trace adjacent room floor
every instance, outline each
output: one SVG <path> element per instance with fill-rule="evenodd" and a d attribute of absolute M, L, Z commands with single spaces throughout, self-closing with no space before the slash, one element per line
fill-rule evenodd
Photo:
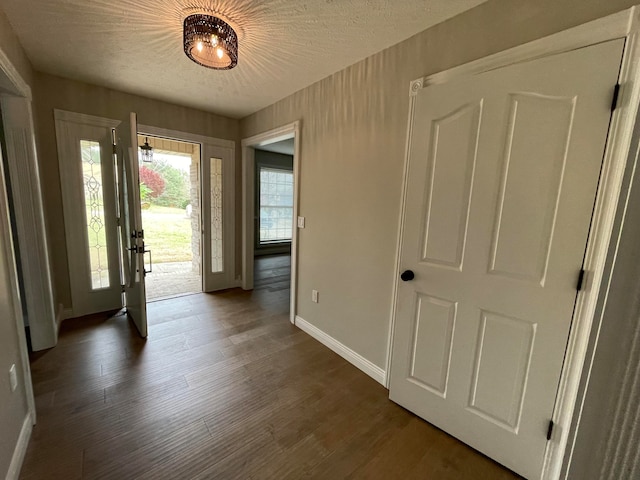
<path fill-rule="evenodd" d="M 197 294 L 149 304 L 149 339 L 142 341 L 124 315 L 98 315 L 63 322 L 58 347 L 32 356 L 32 369 L 38 417 L 22 470 L 21 479 L 289 479 L 312 478 L 336 480 L 346 478 L 389 479 L 513 479 L 515 475 L 388 400 L 388 390 L 288 322 L 288 257 L 260 259 L 253 293 L 237 289 L 215 294 Z"/>

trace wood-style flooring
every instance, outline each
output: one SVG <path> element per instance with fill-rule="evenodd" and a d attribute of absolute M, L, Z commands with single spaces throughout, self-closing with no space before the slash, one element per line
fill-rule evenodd
<path fill-rule="evenodd" d="M 286 256 L 259 260 L 254 292 L 236 289 L 214 294 L 199 294 L 149 304 L 149 338 L 142 341 L 124 315 L 98 315 L 63 322 L 58 347 L 33 355 L 31 364 L 38 415 L 21 474 L 21 479 L 304 479 L 513 479 L 515 475 L 388 400 L 388 390 L 288 322 L 288 265 Z"/>

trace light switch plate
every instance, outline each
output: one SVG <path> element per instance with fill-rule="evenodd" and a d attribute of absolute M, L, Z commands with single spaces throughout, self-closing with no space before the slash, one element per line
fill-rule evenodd
<path fill-rule="evenodd" d="M 305 217 L 299 216 L 297 218 L 297 224 L 298 228 L 305 228 Z"/>

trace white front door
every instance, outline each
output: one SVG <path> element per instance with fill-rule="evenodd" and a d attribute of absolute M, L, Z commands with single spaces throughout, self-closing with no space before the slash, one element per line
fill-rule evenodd
<path fill-rule="evenodd" d="M 539 478 L 576 296 L 576 285 L 582 265 L 611 113 L 610 104 L 620 65 L 623 43 L 622 39 L 502 68 L 423 89 L 418 92 L 411 124 L 407 192 L 401 248 L 401 270 L 412 270 L 416 278 L 399 280 L 390 382 L 390 398 L 442 429 L 527 478 Z"/>
<path fill-rule="evenodd" d="M 64 223 L 73 310 L 72 316 L 79 316 L 122 308 L 121 278 L 116 217 L 117 198 L 115 188 L 112 149 L 112 130 L 118 122 L 57 110 L 55 116 L 61 186 L 64 212 Z"/>
<path fill-rule="evenodd" d="M 123 262 L 125 303 L 127 313 L 137 327 L 139 334 L 143 337 L 147 337 L 147 323 L 144 258 L 145 248 L 141 214 L 137 135 L 137 122 L 135 113 L 131 113 L 129 117 L 120 123 L 115 130 L 115 139 L 118 170 L 118 182 L 120 205 L 120 218 L 121 246 Z"/>
<path fill-rule="evenodd" d="M 234 151 L 232 147 L 219 146 L 203 143 L 201 152 L 202 192 L 202 216 L 203 260 L 202 265 L 204 292 L 210 292 L 235 287 L 235 246 L 234 207 L 235 203 L 234 192 L 235 171 L 234 166 Z"/>

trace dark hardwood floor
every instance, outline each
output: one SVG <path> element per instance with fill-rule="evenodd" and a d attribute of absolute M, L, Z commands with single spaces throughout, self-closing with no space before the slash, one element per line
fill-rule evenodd
<path fill-rule="evenodd" d="M 236 289 L 215 294 L 199 294 L 149 304 L 149 339 L 142 341 L 124 315 L 98 315 L 63 322 L 58 347 L 32 356 L 32 369 L 38 416 L 20 478 L 25 479 L 303 479 L 516 479 L 513 474 L 388 400 L 388 390 L 288 322 L 288 266 L 286 257 L 260 259 L 253 293 Z"/>

